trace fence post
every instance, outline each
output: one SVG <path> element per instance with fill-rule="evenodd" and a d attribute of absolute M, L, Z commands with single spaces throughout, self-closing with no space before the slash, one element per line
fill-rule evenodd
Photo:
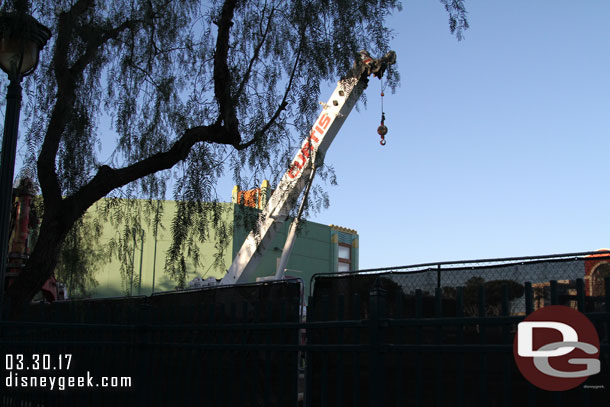
<path fill-rule="evenodd" d="M 577 307 L 578 311 L 584 313 L 585 311 L 585 296 L 584 279 L 580 278 L 576 280 L 577 298 Z"/>
<path fill-rule="evenodd" d="M 605 310 L 606 312 L 610 312 L 610 277 L 606 277 L 604 278 L 605 292 Z"/>
<path fill-rule="evenodd" d="M 511 366 L 513 357 L 510 353 L 504 354 L 503 383 L 503 406 L 512 406 L 511 379 Z M 501 314 L 504 317 L 508 317 L 510 313 L 509 289 L 507 283 L 502 285 Z M 509 325 L 503 323 L 502 330 L 502 343 L 507 344 L 511 343 L 509 329 Z"/>
<path fill-rule="evenodd" d="M 353 354 L 354 371 L 353 378 L 353 388 L 355 389 L 352 407 L 359 407 L 365 404 L 366 400 L 360 402 L 362 391 L 360 372 L 361 361 L 363 353 L 355 352 Z M 360 320 L 363 318 L 362 311 L 362 301 L 359 293 L 355 292 L 352 297 L 352 309 L 351 320 Z M 364 329 L 358 328 L 354 330 L 354 338 L 353 343 L 360 344 Z"/>
<path fill-rule="evenodd" d="M 558 305 L 558 284 L 557 280 L 551 280 L 550 283 L 550 291 L 551 301 L 551 305 Z"/>
<path fill-rule="evenodd" d="M 342 407 L 344 406 L 344 378 L 345 374 L 344 369 L 344 361 L 346 358 L 343 352 L 338 352 L 337 356 L 336 383 L 336 394 L 337 398 L 335 406 Z M 344 320 L 345 304 L 344 295 L 339 295 L 337 303 L 337 321 L 341 321 Z M 338 334 L 338 343 L 343 344 L 344 342 L 345 332 L 343 328 L 340 328 Z"/>
<path fill-rule="evenodd" d="M 464 379 L 465 363 L 464 352 L 458 352 L 458 368 L 456 380 L 457 390 L 456 395 L 457 393 L 456 407 L 464 407 Z M 464 318 L 464 287 L 457 287 L 456 294 L 456 318 Z M 457 327 L 457 344 L 462 345 L 464 344 L 464 326 L 461 322 Z"/>
<path fill-rule="evenodd" d="M 312 350 L 306 350 L 305 357 L 305 384 L 304 397 L 305 407 L 313 407 L 312 397 L 313 399 L 313 374 L 312 367 L 313 359 Z M 314 321 L 315 303 L 315 297 L 309 296 L 306 308 L 306 314 L 307 322 Z M 312 345 L 312 328 L 306 328 L 306 345 Z"/>
<path fill-rule="evenodd" d="M 441 288 L 441 266 L 440 263 L 437 267 L 437 288 Z"/>
<path fill-rule="evenodd" d="M 436 373 L 436 386 L 435 405 L 440 406 L 444 405 L 443 404 L 443 356 L 440 352 L 437 352 L 436 357 L 436 365 L 435 369 Z M 442 301 L 442 291 L 440 287 L 435 288 L 435 318 L 443 318 Z M 436 339 L 435 343 L 440 346 L 442 343 L 442 326 L 438 325 L 436 328 Z M 439 277 L 440 275 L 440 264 L 439 266 Z"/>
<path fill-rule="evenodd" d="M 479 390 L 480 404 L 482 406 L 488 405 L 487 380 L 487 355 L 483 348 L 479 355 L 480 369 L 479 367 L 480 375 L 480 386 Z M 478 317 L 480 322 L 486 317 L 485 298 L 485 287 L 481 284 L 478 288 Z M 479 324 L 479 340 L 481 345 L 485 345 L 487 341 L 486 336 L 486 324 Z"/>
<path fill-rule="evenodd" d="M 416 406 L 419 407 L 423 405 L 423 378 L 422 357 L 421 352 L 416 352 L 416 387 L 415 391 L 416 401 Z M 416 289 L 415 294 L 415 315 L 417 319 L 423 318 L 423 294 L 421 289 Z M 416 327 L 416 345 L 423 345 L 423 325 L 418 324 Z"/>
<path fill-rule="evenodd" d="M 371 385 L 369 397 L 371 407 L 380 407 L 384 405 L 383 400 L 383 381 L 382 377 L 383 373 L 383 358 L 379 348 L 383 341 L 380 324 L 380 320 L 385 318 L 386 302 L 387 291 L 381 287 L 381 282 L 378 277 L 369 293 L 369 311 L 370 347 L 371 345 L 370 359 Z"/>
<path fill-rule="evenodd" d="M 610 277 L 605 277 L 604 280 L 605 297 L 606 299 L 605 303 L 606 313 L 610 313 Z M 610 339 L 610 319 L 607 314 L 606 317 L 606 325 L 605 340 L 607 343 Z"/>
<path fill-rule="evenodd" d="M 524 286 L 525 296 L 526 316 L 533 312 L 534 307 L 533 296 L 533 290 L 531 282 L 525 282 Z"/>

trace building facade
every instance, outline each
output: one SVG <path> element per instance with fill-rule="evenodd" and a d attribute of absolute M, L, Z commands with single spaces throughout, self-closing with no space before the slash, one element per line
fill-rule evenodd
<path fill-rule="evenodd" d="M 126 265 L 121 263 L 116 256 L 108 257 L 96 267 L 97 271 L 94 277 L 99 285 L 91 290 L 94 297 L 109 297 L 129 295 L 149 295 L 154 292 L 169 291 L 177 289 L 177 283 L 164 272 L 165 258 L 171 243 L 171 226 L 177 205 L 175 201 L 164 201 L 160 224 L 156 238 L 152 227 L 144 228 L 133 236 L 133 254 Z M 287 267 L 286 276 L 303 279 L 305 294 L 309 293 L 310 280 L 313 275 L 319 273 L 331 273 L 358 269 L 358 235 L 355 230 L 343 227 L 304 221 L 298 234 Z M 249 232 L 243 221 L 244 213 L 262 209 L 271 195 L 268 181 L 264 181 L 260 188 L 243 191 L 235 187 L 232 194 L 232 202 L 222 204 L 222 216 L 224 224 L 231 225 L 229 238 L 225 243 L 223 255 L 219 258 L 218 241 L 212 232 L 208 241 L 197 243 L 199 251 L 199 260 L 197 264 L 187 257 L 184 264 L 187 282 L 197 277 L 221 279 L 225 273 Z M 283 224 L 265 253 L 256 271 L 252 282 L 261 277 L 274 276 L 292 218 Z M 109 243 L 116 233 L 111 224 L 104 224 L 100 241 L 102 245 Z M 129 271 L 121 273 L 121 265 Z"/>

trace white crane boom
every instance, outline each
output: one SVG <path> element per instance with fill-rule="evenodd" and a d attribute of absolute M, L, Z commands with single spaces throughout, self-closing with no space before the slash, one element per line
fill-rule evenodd
<path fill-rule="evenodd" d="M 328 148 L 367 85 L 369 76 L 374 75 L 381 78 L 387 67 L 395 62 L 395 53 L 391 51 L 380 59 L 372 59 L 366 51 L 361 51 L 348 77 L 341 80 L 322 111 L 282 179 L 270 198 L 259 219 L 256 229 L 250 232 L 228 270 L 224 278 L 220 281 L 221 285 L 253 282 L 253 274 L 268 246 L 288 215 L 309 180 L 313 167 L 321 164 Z"/>

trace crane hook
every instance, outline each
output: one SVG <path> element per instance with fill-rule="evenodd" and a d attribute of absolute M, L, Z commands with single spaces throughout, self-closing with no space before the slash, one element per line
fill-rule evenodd
<path fill-rule="evenodd" d="M 377 132 L 381 137 L 380 143 L 382 146 L 386 144 L 384 137 L 388 132 L 388 128 L 386 127 L 384 123 L 385 121 L 385 115 L 386 114 L 382 113 L 381 123 L 377 130 Z"/>

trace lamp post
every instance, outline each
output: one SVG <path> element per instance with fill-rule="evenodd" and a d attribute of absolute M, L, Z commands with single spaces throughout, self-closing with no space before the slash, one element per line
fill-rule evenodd
<path fill-rule="evenodd" d="M 0 165 L 0 305 L 3 304 L 5 285 L 5 272 L 7 267 L 9 239 L 10 217 L 13 202 L 12 193 L 15 160 L 22 89 L 20 83 L 23 77 L 33 73 L 37 66 L 39 54 L 51 35 L 50 30 L 35 19 L 21 11 L 13 13 L 0 13 L 0 68 L 7 73 L 10 81 L 7 92 L 7 102 Z"/>

